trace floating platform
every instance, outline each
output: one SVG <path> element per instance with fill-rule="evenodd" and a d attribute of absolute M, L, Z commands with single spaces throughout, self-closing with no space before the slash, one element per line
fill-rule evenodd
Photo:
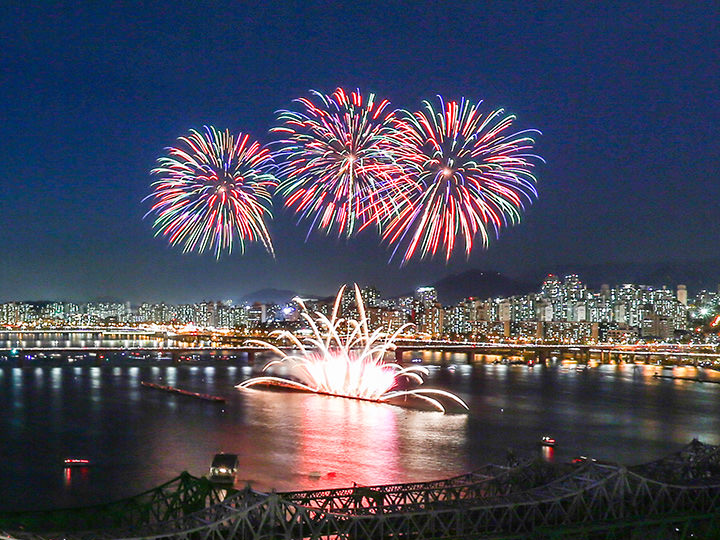
<path fill-rule="evenodd" d="M 89 467 L 91 464 L 90 460 L 82 458 L 68 458 L 64 460 L 64 468 L 82 468 Z"/>
<path fill-rule="evenodd" d="M 661 375 L 656 373 L 652 376 L 658 379 L 662 379 L 683 380 L 701 383 L 720 384 L 720 381 L 716 380 L 712 380 L 704 379 L 697 377 L 681 376 L 665 375 Z"/>
<path fill-rule="evenodd" d="M 159 384 L 141 381 L 141 385 L 145 387 L 172 393 L 174 393 L 207 401 L 218 403 L 225 403 L 225 399 L 224 397 L 194 392 L 170 386 L 160 385 Z"/>

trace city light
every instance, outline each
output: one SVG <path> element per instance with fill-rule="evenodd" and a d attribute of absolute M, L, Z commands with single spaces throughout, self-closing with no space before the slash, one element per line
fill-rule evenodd
<path fill-rule="evenodd" d="M 441 340 L 456 343 L 468 340 L 473 342 L 566 344 L 571 343 L 587 344 L 652 342 L 656 341 L 720 343 L 717 333 L 720 296 L 717 292 L 702 290 L 689 298 L 685 285 L 658 287 L 630 283 L 593 291 L 575 275 L 560 277 L 548 275 L 537 291 L 509 296 L 484 298 L 470 296 L 449 304 L 432 285 L 416 287 L 412 294 L 396 297 L 385 297 L 375 286 L 361 288 L 370 332 L 382 327 L 389 333 L 403 327 L 399 339 Z M 0 303 L 0 324 L 5 331 L 108 329 L 132 329 L 172 337 L 183 336 L 216 344 L 240 345 L 249 337 L 265 338 L 273 331 L 283 329 L 298 335 L 314 331 L 300 315 L 300 304 L 288 301 L 243 303 L 212 301 L 173 305 L 164 303 L 96 302 L 81 303 L 53 301 Z M 333 300 L 308 296 L 303 301 L 309 312 L 330 313 Z M 344 317 L 355 316 L 353 295 L 347 291 L 340 307 Z M 8 350 L 18 344 L 8 340 L 5 346 Z"/>

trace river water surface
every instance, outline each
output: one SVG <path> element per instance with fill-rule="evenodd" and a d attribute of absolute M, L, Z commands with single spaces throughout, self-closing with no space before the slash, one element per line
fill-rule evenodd
<path fill-rule="evenodd" d="M 237 390 L 233 386 L 257 373 L 260 368 L 228 363 L 164 365 L 116 363 L 97 367 L 88 366 L 0 367 L 0 511 L 91 504 L 126 497 L 161 484 L 185 470 L 197 475 L 205 475 L 214 454 L 221 451 L 239 454 L 238 482 L 263 490 L 286 490 L 431 480 L 459 474 L 491 462 L 504 464 L 509 447 L 517 456 L 543 454 L 547 460 L 564 461 L 582 454 L 632 465 L 659 458 L 695 438 L 711 444 L 720 444 L 720 385 L 652 377 L 655 372 L 720 380 L 719 373 L 690 368 L 664 369 L 652 366 L 610 365 L 579 371 L 575 365 L 519 366 L 496 364 L 468 366 L 461 355 L 452 356 L 429 352 L 422 359 L 431 371 L 425 386 L 454 391 L 471 407 L 468 414 L 445 414 L 324 396 L 262 390 Z M 141 387 L 141 380 L 227 397 L 227 403 L 221 405 Z M 85 469 L 63 469 L 63 460 L 68 457 L 89 458 L 93 465 Z M 555 449 L 541 449 L 537 442 L 547 433 L 559 441 Z"/>

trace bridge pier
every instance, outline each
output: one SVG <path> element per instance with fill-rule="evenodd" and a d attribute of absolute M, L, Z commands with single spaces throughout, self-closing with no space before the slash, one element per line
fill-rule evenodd
<path fill-rule="evenodd" d="M 401 365 L 403 361 L 403 359 L 404 349 L 397 347 L 394 352 L 395 354 L 395 363 Z"/>
<path fill-rule="evenodd" d="M 255 351 L 251 350 L 247 351 L 247 364 L 250 365 L 254 365 L 255 361 Z"/>

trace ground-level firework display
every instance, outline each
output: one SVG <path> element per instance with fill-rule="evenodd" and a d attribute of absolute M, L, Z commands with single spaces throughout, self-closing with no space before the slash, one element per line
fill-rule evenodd
<path fill-rule="evenodd" d="M 298 298 L 303 309 L 302 316 L 314 332 L 311 336 L 301 339 L 285 329 L 274 334 L 280 340 L 287 339 L 294 349 L 290 355 L 271 343 L 253 340 L 248 342 L 263 346 L 278 354 L 279 358 L 270 362 L 264 367 L 264 371 L 270 371 L 279 366 L 287 366 L 292 377 L 268 376 L 255 377 L 242 382 L 236 387 L 245 388 L 259 385 L 284 387 L 297 390 L 372 401 L 387 402 L 406 397 L 414 397 L 444 412 L 449 403 L 467 409 L 467 405 L 457 396 L 445 390 L 418 388 L 427 372 L 422 366 L 405 367 L 385 361 L 385 355 L 395 349 L 395 341 L 405 328 L 401 328 L 390 334 L 385 333 L 382 328 L 370 332 L 360 291 L 356 284 L 355 295 L 359 319 L 343 319 L 338 315 L 345 286 L 339 291 L 330 318 L 320 313 L 310 314 Z"/>

